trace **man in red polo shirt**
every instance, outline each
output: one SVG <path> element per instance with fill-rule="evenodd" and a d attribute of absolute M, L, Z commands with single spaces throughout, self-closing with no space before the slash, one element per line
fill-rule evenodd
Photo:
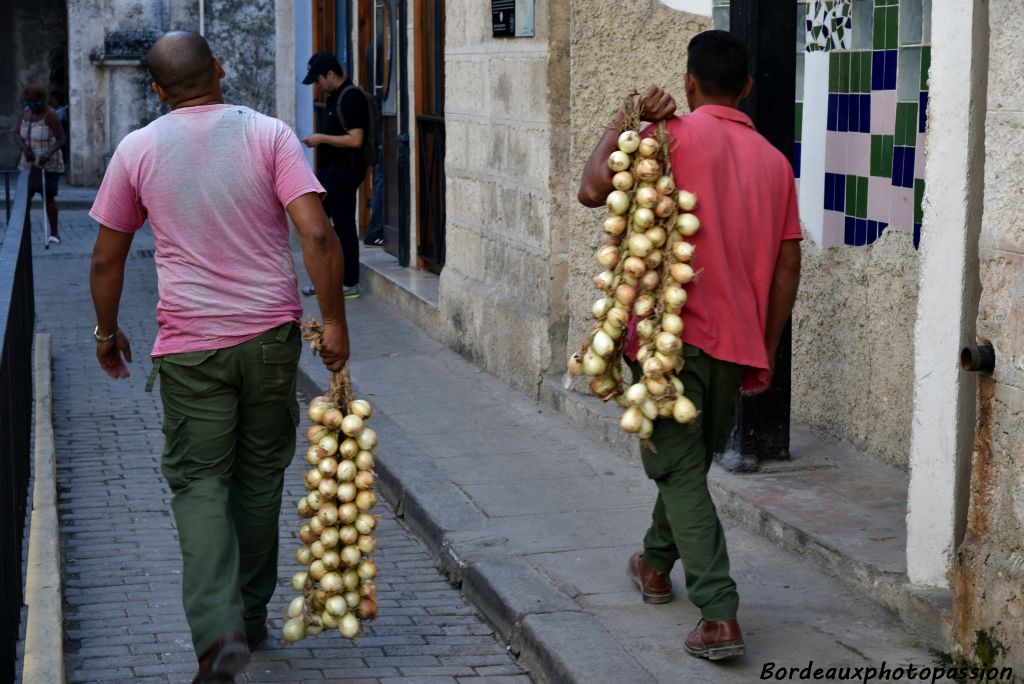
<path fill-rule="evenodd" d="M 724 533 L 707 488 L 706 474 L 715 453 L 723 451 L 736 419 L 737 390 L 748 396 L 765 391 L 770 384 L 777 345 L 795 299 L 799 279 L 801 234 L 793 174 L 789 161 L 755 130 L 749 117 L 736 108 L 752 87 L 746 49 L 737 38 L 723 31 L 706 31 L 689 42 L 685 90 L 691 114 L 675 117 L 675 100 L 654 85 L 643 95 L 642 114 L 650 122 L 666 121 L 672 142 L 671 162 L 677 187 L 696 193 L 701 230 L 692 238 L 700 278 L 687 286 L 689 298 L 684 311 L 684 392 L 702 413 L 697 422 L 684 426 L 669 418 L 656 421 L 650 449 L 641 449 L 645 471 L 657 484 L 659 493 L 642 551 L 630 558 L 628 571 L 647 603 L 665 603 L 672 597 L 669 573 L 677 558 L 683 563 L 688 598 L 701 610 L 702 620 L 686 639 L 685 648 L 692 655 L 716 660 L 744 653 L 743 635 L 737 622 L 738 592 L 730 574 Z M 579 191 L 579 201 L 590 208 L 602 205 L 613 184 L 607 158 L 616 147 L 624 115 L 618 112 L 587 162 Z M 634 359 L 638 345 L 633 327 L 624 352 Z"/>

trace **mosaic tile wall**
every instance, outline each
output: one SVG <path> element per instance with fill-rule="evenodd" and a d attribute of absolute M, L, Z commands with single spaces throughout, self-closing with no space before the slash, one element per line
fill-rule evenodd
<path fill-rule="evenodd" d="M 924 141 L 928 95 L 927 75 L 931 56 L 927 42 L 930 0 L 813 0 L 809 5 L 807 19 L 807 52 L 818 49 L 820 38 L 811 40 L 820 16 L 834 26 L 833 15 L 848 18 L 841 39 L 835 40 L 829 56 L 828 110 L 825 161 L 824 234 L 842 235 L 843 244 L 859 246 L 871 244 L 887 229 L 913 233 L 915 248 L 920 242 L 921 205 L 924 189 Z M 833 4 L 847 5 L 845 12 L 837 12 Z"/>

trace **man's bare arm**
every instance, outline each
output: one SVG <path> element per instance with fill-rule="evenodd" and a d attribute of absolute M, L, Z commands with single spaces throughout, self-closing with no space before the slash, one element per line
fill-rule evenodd
<path fill-rule="evenodd" d="M 121 232 L 101 225 L 94 247 L 90 270 L 90 286 L 96 314 L 98 336 L 106 337 L 119 332 L 118 320 L 119 304 L 123 288 L 125 265 L 134 234 Z M 117 338 L 110 343 L 97 345 L 97 357 L 102 368 L 112 377 L 119 378 L 129 377 L 125 362 L 131 362 L 131 351 L 127 338 L 119 333 Z"/>

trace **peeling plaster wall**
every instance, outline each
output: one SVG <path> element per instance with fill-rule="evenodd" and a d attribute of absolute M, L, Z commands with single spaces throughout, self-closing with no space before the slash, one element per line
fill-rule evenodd
<path fill-rule="evenodd" d="M 860 247 L 838 247 L 821 250 L 809 238 L 804 241 L 800 290 L 793 314 L 793 420 L 905 469 L 908 463 L 913 409 L 914 327 L 917 303 L 919 261 L 910 235 L 888 231 L 872 245 Z"/>
<path fill-rule="evenodd" d="M 445 4 L 445 81 L 447 256 L 440 283 L 439 303 L 444 341 L 465 356 L 529 394 L 536 395 L 543 374 L 564 347 L 565 281 L 566 204 L 568 199 L 568 160 L 569 12 L 567 3 L 537 3 L 535 38 L 492 38 L 490 8 L 475 0 L 448 0 Z"/>
<path fill-rule="evenodd" d="M 1024 16 L 1015 0 L 988 0 L 990 39 L 985 171 L 984 215 L 979 246 L 982 290 L 978 320 L 978 335 L 994 344 L 997 363 L 993 378 L 980 381 L 978 409 L 979 424 L 973 461 L 967 535 L 960 552 L 960 563 L 955 576 L 956 620 L 954 631 L 955 651 L 976 661 L 988 660 L 1024 672 L 1024 456 L 1024 220 L 1019 209 L 1024 198 L 1024 64 L 1019 57 L 1019 47 L 1024 39 Z"/>
<path fill-rule="evenodd" d="M 571 193 L 568 211 L 562 215 L 570 232 L 568 251 L 570 268 L 567 298 L 570 315 L 568 339 L 551 371 L 564 372 L 568 357 L 577 351 L 592 327 L 591 306 L 599 294 L 591 280 L 601 270 L 592 258 L 600 237 L 600 225 L 606 215 L 604 208 L 588 209 L 576 202 L 575 196 L 586 160 L 623 98 L 633 90 L 641 91 L 653 83 L 665 88 L 674 96 L 681 111 L 686 109 L 683 75 L 685 71 L 687 45 L 694 35 L 711 27 L 710 17 L 677 11 L 656 0 L 642 0 L 624 3 L 571 0 L 573 16 L 571 49 L 572 59 L 570 170 Z"/>

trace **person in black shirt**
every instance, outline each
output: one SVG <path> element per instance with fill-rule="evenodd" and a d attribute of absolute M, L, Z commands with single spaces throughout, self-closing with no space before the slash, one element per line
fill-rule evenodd
<path fill-rule="evenodd" d="M 365 97 L 357 88 L 345 88 L 350 83 L 334 53 L 320 52 L 313 55 L 308 62 L 308 71 L 302 82 L 307 85 L 315 83 L 329 95 L 319 131 L 305 138 L 303 142 L 308 146 L 318 148 L 317 161 L 317 176 L 327 192 L 324 205 L 341 243 L 344 256 L 344 294 L 347 299 L 358 298 L 359 264 L 358 256 L 359 244 L 356 222 L 356 193 L 366 174 L 361 148 L 363 143 L 364 131 L 368 124 L 369 113 Z M 303 294 L 311 295 L 316 291 L 309 287 L 303 289 Z"/>

